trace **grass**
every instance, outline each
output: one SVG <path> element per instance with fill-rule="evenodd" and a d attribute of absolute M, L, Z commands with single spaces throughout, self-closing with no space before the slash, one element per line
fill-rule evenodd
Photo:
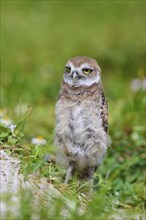
<path fill-rule="evenodd" d="M 41 177 L 46 177 L 72 202 L 73 206 L 68 219 L 113 219 L 117 216 L 130 219 L 136 218 L 134 216 L 143 214 L 145 209 L 145 194 L 144 187 L 145 157 L 144 153 L 145 139 L 145 93 L 142 89 L 135 92 L 131 89 L 131 81 L 136 78 L 144 80 L 145 34 L 145 1 L 39 1 L 1 1 L 1 110 L 6 109 L 5 117 L 10 118 L 17 126 L 14 134 L 7 128 L 1 126 L 1 145 L 6 151 L 15 155 L 21 160 L 22 164 L 21 169 L 26 176 L 31 173 L 35 172 L 39 172 Z M 79 215 L 77 211 L 81 204 L 78 197 L 78 188 L 75 182 L 65 188 L 62 188 L 62 177 L 65 171 L 61 168 L 45 160 L 45 155 L 56 152 L 53 143 L 53 137 L 55 121 L 54 109 L 61 82 L 64 65 L 68 58 L 78 55 L 85 55 L 95 58 L 98 62 L 102 69 L 102 79 L 104 86 L 106 95 L 109 101 L 109 132 L 112 138 L 112 146 L 109 150 L 103 164 L 94 176 L 99 180 L 92 200 L 87 205 L 85 212 Z M 38 209 L 36 208 L 33 212 L 39 212 L 40 219 L 61 219 L 60 212 L 64 206 L 63 202 L 56 201 L 55 205 L 56 209 L 53 214 L 48 212 L 48 206 L 45 202 L 41 201 Z M 7 213 L 7 219 L 30 219 L 32 208 L 29 202 L 29 192 L 22 193 L 23 199 L 21 203 L 21 212 L 18 217 L 13 213 Z M 31 139 L 37 136 L 42 136 L 48 141 L 45 146 L 32 144 Z"/>

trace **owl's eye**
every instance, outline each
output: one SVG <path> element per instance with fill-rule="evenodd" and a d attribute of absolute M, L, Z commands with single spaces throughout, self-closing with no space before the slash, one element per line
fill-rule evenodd
<path fill-rule="evenodd" d="M 89 74 L 92 72 L 92 69 L 88 68 L 83 68 L 82 70 L 84 74 L 88 75 Z"/>
<path fill-rule="evenodd" d="M 70 73 L 71 69 L 71 67 L 69 66 L 65 66 L 65 71 L 68 73 Z"/>

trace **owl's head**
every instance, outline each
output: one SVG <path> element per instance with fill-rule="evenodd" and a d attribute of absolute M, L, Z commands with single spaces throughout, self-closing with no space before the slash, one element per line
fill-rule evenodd
<path fill-rule="evenodd" d="M 90 86 L 95 83 L 98 83 L 100 80 L 100 76 L 101 70 L 99 66 L 95 60 L 84 56 L 80 56 L 73 58 L 68 61 L 65 66 L 64 77 L 63 79 L 65 83 L 70 84 L 68 85 L 78 87 L 81 86 Z"/>

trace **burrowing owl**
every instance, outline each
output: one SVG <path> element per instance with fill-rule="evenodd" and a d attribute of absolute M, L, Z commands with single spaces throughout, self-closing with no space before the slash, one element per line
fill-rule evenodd
<path fill-rule="evenodd" d="M 71 179 L 73 173 L 75 170 L 78 174 L 79 179 L 86 178 L 90 180 L 93 184 L 93 175 L 96 168 L 100 166 L 105 155 L 106 151 L 110 144 L 110 139 L 107 133 L 108 127 L 108 110 L 107 101 L 104 95 L 101 80 L 101 71 L 99 66 L 95 60 L 84 56 L 80 56 L 70 59 L 66 64 L 61 88 L 59 94 L 59 98 L 56 104 L 56 121 L 55 144 L 62 155 L 62 162 L 65 160 L 67 164 L 67 169 L 65 181 L 67 183 L 69 179 Z"/>

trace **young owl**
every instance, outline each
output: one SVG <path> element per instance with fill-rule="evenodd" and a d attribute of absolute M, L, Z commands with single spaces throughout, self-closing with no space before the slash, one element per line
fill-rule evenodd
<path fill-rule="evenodd" d="M 93 183 L 93 175 L 95 171 L 100 165 L 105 155 L 107 149 L 110 145 L 110 139 L 107 133 L 108 129 L 108 111 L 107 100 L 104 95 L 103 90 L 101 79 L 101 71 L 99 66 L 95 60 L 84 56 L 81 56 L 70 59 L 66 64 L 61 88 L 59 93 L 59 97 L 56 106 L 56 122 L 55 139 L 55 143 L 61 155 L 60 162 L 67 164 L 67 170 L 66 175 L 65 182 L 66 184 L 71 177 L 75 171 L 78 175 L 79 179 L 83 179 L 87 178 L 89 180 Z"/>

